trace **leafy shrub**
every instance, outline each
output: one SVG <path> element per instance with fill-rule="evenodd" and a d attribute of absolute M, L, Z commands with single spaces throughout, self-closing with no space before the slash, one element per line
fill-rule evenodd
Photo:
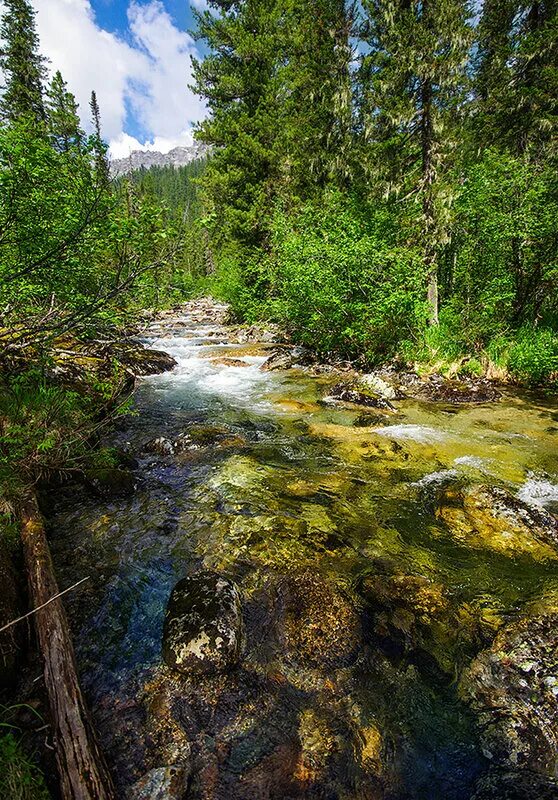
<path fill-rule="evenodd" d="M 333 193 L 325 196 L 323 205 L 307 204 L 295 215 L 277 211 L 273 224 L 274 274 L 272 283 L 273 313 L 289 325 L 295 339 L 323 354 L 335 352 L 347 357 L 362 356 L 367 363 L 382 361 L 394 354 L 401 339 L 419 326 L 424 317 L 423 290 L 424 284 L 422 262 L 416 251 L 396 245 L 392 220 L 385 213 Z"/>
<path fill-rule="evenodd" d="M 558 383 L 558 335 L 549 329 L 538 329 L 524 326 L 518 333 L 516 341 L 511 345 L 507 357 L 507 364 L 510 374 L 522 382 L 532 385 L 542 385 L 549 382 L 554 384 Z"/>

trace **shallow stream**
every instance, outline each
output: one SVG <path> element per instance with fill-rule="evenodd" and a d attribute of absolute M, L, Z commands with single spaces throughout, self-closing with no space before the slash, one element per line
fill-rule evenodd
<path fill-rule="evenodd" d="M 459 672 L 497 630 L 539 596 L 558 590 L 557 561 L 545 552 L 495 542 L 481 531 L 471 538 L 436 511 L 437 490 L 445 484 L 502 486 L 533 507 L 558 508 L 558 403 L 530 394 L 508 394 L 497 403 L 457 406 L 402 400 L 394 413 L 323 403 L 332 376 L 313 376 L 301 370 L 262 371 L 270 345 L 228 344 L 226 327 L 187 318 L 152 326 L 145 337 L 150 346 L 168 351 L 179 363 L 173 372 L 143 379 L 135 395 L 134 412 L 122 420 L 110 443 L 137 458 L 137 489 L 132 496 L 105 501 L 77 491 L 64 494 L 51 520 L 52 552 L 62 586 L 91 575 L 90 581 L 68 603 L 83 684 L 122 792 L 167 756 L 174 730 L 190 742 L 195 765 L 189 796 L 203 798 L 301 798 L 467 800 L 487 763 L 479 746 L 475 720 L 459 697 Z M 236 580 L 244 597 L 245 645 L 241 667 L 230 675 L 179 682 L 161 663 L 161 632 L 167 598 L 175 581 L 203 565 Z M 281 628 L 286 584 L 311 606 L 297 617 L 308 633 Z M 179 451 L 158 454 L 149 443 L 160 437 L 172 442 L 182 435 L 188 444 Z M 165 725 L 156 719 L 154 698 L 166 697 Z M 344 630 L 338 630 L 334 618 L 338 610 Z"/>

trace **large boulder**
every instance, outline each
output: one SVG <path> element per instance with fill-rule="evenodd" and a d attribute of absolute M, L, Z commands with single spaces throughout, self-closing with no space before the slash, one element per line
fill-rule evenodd
<path fill-rule="evenodd" d="M 558 773 L 558 606 L 551 606 L 546 610 L 541 610 L 501 629 L 490 647 L 476 657 L 461 678 L 460 693 L 478 716 L 481 741 L 484 754 L 495 766 L 509 770 L 524 770 L 554 778 Z"/>
<path fill-rule="evenodd" d="M 202 570 L 181 580 L 172 590 L 165 617 L 163 635 L 163 657 L 168 666 L 186 674 L 223 672 L 239 664 L 242 644 L 242 610 L 239 590 L 234 583 L 221 575 L 207 570 Z"/>
<path fill-rule="evenodd" d="M 436 516 L 445 522 L 453 538 L 471 547 L 491 549 L 502 554 L 514 557 L 526 555 L 540 561 L 558 559 L 558 520 L 546 510 L 531 507 L 502 488 L 483 486 L 463 487 L 458 483 L 440 490 L 437 500 Z"/>

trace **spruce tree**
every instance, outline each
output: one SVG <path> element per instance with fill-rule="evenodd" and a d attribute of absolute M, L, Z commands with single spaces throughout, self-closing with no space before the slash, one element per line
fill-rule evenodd
<path fill-rule="evenodd" d="M 39 41 L 35 25 L 35 12 L 28 0 L 4 0 L 5 9 L 0 28 L 0 36 L 3 42 L 3 47 L 0 59 L 0 65 L 5 77 L 4 91 L 0 104 L 2 116 L 10 122 L 25 117 L 41 121 L 45 120 L 45 112 L 43 100 L 43 83 L 45 76 L 45 61 L 39 52 Z"/>
<path fill-rule="evenodd" d="M 196 14 L 197 26 L 194 36 L 205 43 L 210 52 L 202 61 L 193 61 L 195 89 L 206 101 L 210 114 L 198 129 L 198 138 L 215 148 L 203 181 L 210 212 L 219 222 L 219 230 L 224 238 L 230 237 L 250 247 L 261 244 L 266 238 L 270 204 L 276 190 L 278 170 L 278 157 L 275 146 L 279 132 L 279 101 L 281 90 L 277 74 L 280 13 L 278 0 L 242 0 L 237 2 L 210 0 L 210 10 Z"/>
<path fill-rule="evenodd" d="M 447 216 L 451 192 L 446 178 L 455 142 L 456 122 L 463 101 L 471 30 L 469 23 L 470 12 L 466 0 L 363 0 L 365 19 L 363 36 L 371 51 L 364 57 L 361 73 L 364 135 L 372 154 L 372 177 L 383 186 L 385 195 L 414 200 L 413 208 L 420 208 L 420 235 L 427 281 L 427 299 L 431 324 L 438 323 L 438 261 L 440 249 L 447 239 Z"/>
<path fill-rule="evenodd" d="M 109 166 L 107 158 L 107 149 L 102 137 L 101 130 L 100 111 L 97 99 L 96 92 L 92 91 L 91 95 L 90 106 L 94 128 L 93 139 L 93 148 L 95 160 L 95 167 L 98 183 L 102 186 L 107 187 L 110 182 L 110 175 Z"/>
<path fill-rule="evenodd" d="M 284 0 L 281 18 L 283 65 L 280 75 L 282 89 L 281 160 L 293 191 L 304 197 L 329 183 L 345 185 L 349 176 L 352 118 L 352 93 L 350 67 L 353 56 L 351 37 L 354 26 L 355 8 L 342 0 L 307 0 L 303 3 L 293 0 Z"/>
<path fill-rule="evenodd" d="M 46 106 L 49 131 L 52 137 L 55 148 L 62 152 L 68 152 L 73 149 L 82 149 L 84 139 L 84 134 L 81 128 L 78 113 L 78 107 L 74 95 L 67 90 L 67 85 L 59 70 L 54 76 L 47 91 L 47 99 Z"/>

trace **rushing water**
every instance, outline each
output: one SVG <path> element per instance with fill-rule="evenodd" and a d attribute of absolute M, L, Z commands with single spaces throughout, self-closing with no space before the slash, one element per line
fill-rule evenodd
<path fill-rule="evenodd" d="M 508 395 L 501 402 L 459 407 L 404 400 L 389 414 L 322 403 L 333 378 L 311 376 L 299 370 L 262 372 L 267 345 L 229 345 L 223 327 L 186 320 L 172 328 L 152 327 L 148 344 L 171 353 L 179 363 L 173 372 L 144 379 L 136 392 L 134 413 L 123 420 L 111 443 L 138 458 L 138 488 L 133 496 L 107 502 L 71 492 L 60 500 L 52 521 L 53 552 L 62 585 L 91 575 L 87 588 L 68 601 L 83 683 L 122 790 L 157 762 L 157 741 L 145 740 L 151 685 L 169 679 L 161 668 L 161 625 L 170 589 L 178 579 L 201 565 L 225 573 L 239 583 L 245 599 L 246 643 L 241 675 L 182 687 L 174 721 L 193 742 L 204 780 L 192 783 L 193 796 L 219 798 L 301 797 L 466 800 L 486 764 L 477 742 L 475 722 L 458 696 L 458 675 L 483 638 L 558 583 L 552 558 L 491 547 L 488 539 L 469 540 L 452 532 L 432 506 L 438 488 L 452 483 L 505 486 L 526 503 L 555 510 L 558 503 L 558 406 L 533 395 Z M 285 575 L 315 575 L 335 586 L 357 608 L 363 625 L 357 660 L 337 664 L 300 661 L 284 656 L 279 638 L 268 635 L 277 613 L 270 598 Z M 396 622 L 378 616 L 377 577 L 402 579 L 403 595 L 386 603 Z M 183 451 L 157 456 L 145 446 L 160 436 L 172 441 L 184 433 L 190 437 Z M 406 596 L 434 605 L 410 618 Z M 287 744 L 304 740 L 308 756 L 292 756 Z M 277 788 L 290 768 L 295 775 L 288 789 Z M 410 576 L 429 580 L 425 598 L 422 584 L 405 584 Z M 207 764 L 214 765 L 209 790 Z M 463 620 L 463 636 L 456 629 L 456 620 Z M 261 774 L 278 775 L 264 783 Z"/>

